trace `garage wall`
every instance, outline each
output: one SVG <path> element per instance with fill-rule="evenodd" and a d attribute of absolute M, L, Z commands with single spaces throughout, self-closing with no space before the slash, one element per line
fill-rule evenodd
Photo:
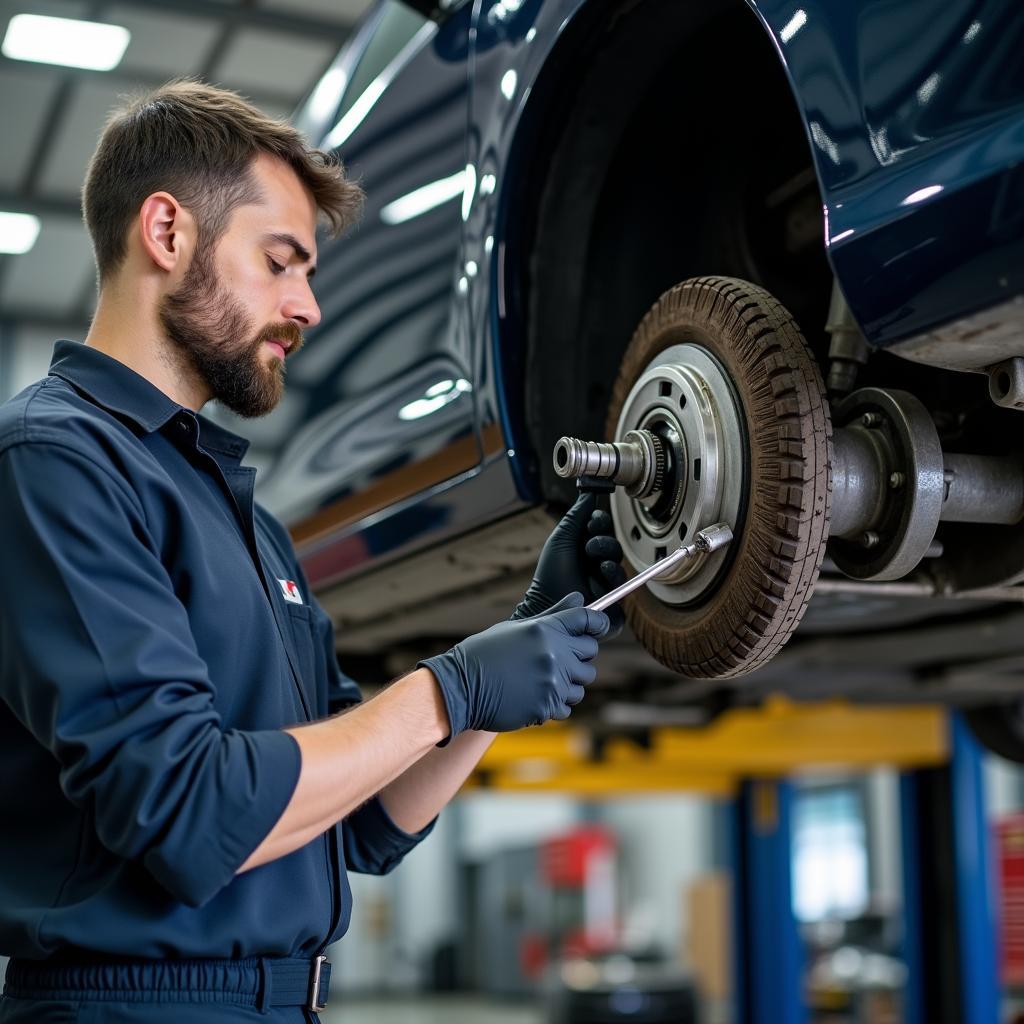
<path fill-rule="evenodd" d="M 582 814 L 579 802 L 569 797 L 554 795 L 474 794 L 460 799 L 461 824 L 458 842 L 459 853 L 465 860 L 478 861 L 501 849 L 534 845 L 563 832 L 580 822 Z"/>
<path fill-rule="evenodd" d="M 900 834 L 901 818 L 899 774 L 890 770 L 876 770 L 866 777 L 866 784 L 871 873 L 871 898 L 879 907 L 896 910 L 902 903 L 902 860 Z"/>
<path fill-rule="evenodd" d="M 89 325 L 75 322 L 46 326 L 23 323 L 5 323 L 0 315 L 0 401 L 4 401 L 21 391 L 25 387 L 47 375 L 55 342 L 60 338 L 84 341 Z"/>
<path fill-rule="evenodd" d="M 458 927 L 456 896 L 458 806 L 442 813 L 433 832 L 389 876 L 349 875 L 354 899 L 349 933 L 329 951 L 333 970 L 332 985 L 349 992 L 386 991 L 412 991 L 427 985 L 430 960 L 438 944 L 453 937 Z"/>
<path fill-rule="evenodd" d="M 986 757 L 984 778 L 987 812 L 990 820 L 995 821 L 1012 814 L 1019 813 L 1024 809 L 1024 770 L 1020 766 L 993 755 Z"/>
<path fill-rule="evenodd" d="M 481 862 L 504 849 L 529 847 L 566 830 L 581 821 L 580 803 L 568 797 L 473 794 L 458 799 L 442 813 L 432 834 L 411 853 L 391 875 L 380 877 L 350 875 L 354 904 L 349 933 L 329 951 L 333 967 L 332 984 L 347 992 L 412 991 L 428 985 L 430 961 L 439 943 L 458 938 L 461 909 L 458 902 L 458 874 L 465 862 Z"/>
<path fill-rule="evenodd" d="M 429 962 L 439 944 L 453 938 L 458 928 L 457 885 L 457 849 L 459 825 L 459 809 L 457 805 L 442 812 L 431 836 L 406 858 L 394 877 L 397 954 L 393 982 L 399 988 L 412 989 L 426 984 Z"/>
<path fill-rule="evenodd" d="M 610 800 L 603 808 L 602 818 L 619 836 L 621 853 L 620 888 L 627 940 L 638 945 L 649 943 L 661 949 L 667 957 L 685 963 L 687 923 L 683 918 L 686 892 L 695 879 L 713 868 L 713 804 L 696 796 L 672 795 Z"/>

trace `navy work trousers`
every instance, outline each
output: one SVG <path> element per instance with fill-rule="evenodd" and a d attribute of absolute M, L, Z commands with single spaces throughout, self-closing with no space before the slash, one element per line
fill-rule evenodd
<path fill-rule="evenodd" d="M 235 961 L 150 961 L 146 962 L 47 965 L 23 961 L 11 961 L 0 1003 L 0 1024 L 318 1024 L 320 1017 L 301 1004 L 301 997 L 287 998 L 286 987 L 298 993 L 304 983 L 302 973 L 309 961 L 273 963 L 258 957 Z M 273 977 L 278 979 L 278 992 L 273 991 Z M 294 964 L 294 970 L 279 971 Z"/>

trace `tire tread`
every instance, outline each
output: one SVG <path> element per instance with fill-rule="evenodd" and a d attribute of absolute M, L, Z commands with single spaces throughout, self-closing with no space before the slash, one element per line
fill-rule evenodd
<path fill-rule="evenodd" d="M 824 555 L 831 505 L 830 447 L 831 423 L 821 375 L 804 337 L 786 309 L 762 288 L 739 279 L 708 276 L 685 281 L 666 292 L 645 315 L 632 338 L 614 388 L 608 420 L 609 437 L 633 382 L 660 350 L 686 339 L 709 347 L 734 378 L 748 431 L 751 477 L 745 522 L 737 530 L 738 549 L 729 572 L 716 593 L 700 608 L 678 610 L 642 590 L 627 600 L 626 614 L 637 637 L 660 662 L 690 678 L 728 678 L 748 673 L 770 660 L 800 624 Z"/>

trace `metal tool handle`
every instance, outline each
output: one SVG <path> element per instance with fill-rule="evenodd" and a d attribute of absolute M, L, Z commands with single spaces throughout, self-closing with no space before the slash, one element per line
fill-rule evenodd
<path fill-rule="evenodd" d="M 681 546 L 675 551 L 636 575 L 623 584 L 597 599 L 586 607 L 590 609 L 602 611 L 624 597 L 685 559 L 698 554 L 709 554 L 729 543 L 734 538 L 731 529 L 726 523 L 717 523 L 698 532 L 691 544 Z"/>

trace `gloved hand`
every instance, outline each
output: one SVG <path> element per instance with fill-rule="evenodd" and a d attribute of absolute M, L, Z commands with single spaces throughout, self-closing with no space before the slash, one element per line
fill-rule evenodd
<path fill-rule="evenodd" d="M 585 491 L 556 526 L 544 545 L 530 586 L 512 615 L 512 619 L 525 619 L 542 613 L 567 594 L 577 590 L 584 595 L 586 604 L 626 581 L 621 563 L 623 551 L 614 534 L 614 527 L 610 513 L 596 509 L 597 494 Z M 607 612 L 610 619 L 609 637 L 617 636 L 624 625 L 624 614 L 620 605 L 613 605 Z"/>
<path fill-rule="evenodd" d="M 510 731 L 552 719 L 565 720 L 584 695 L 584 687 L 596 678 L 596 669 L 589 663 L 598 651 L 598 639 L 607 633 L 610 621 L 605 613 L 584 608 L 582 594 L 572 592 L 546 613 L 527 620 L 506 620 L 453 646 L 448 652 L 419 662 L 418 666 L 428 667 L 438 680 L 452 729 L 447 741 L 464 730 Z"/>

